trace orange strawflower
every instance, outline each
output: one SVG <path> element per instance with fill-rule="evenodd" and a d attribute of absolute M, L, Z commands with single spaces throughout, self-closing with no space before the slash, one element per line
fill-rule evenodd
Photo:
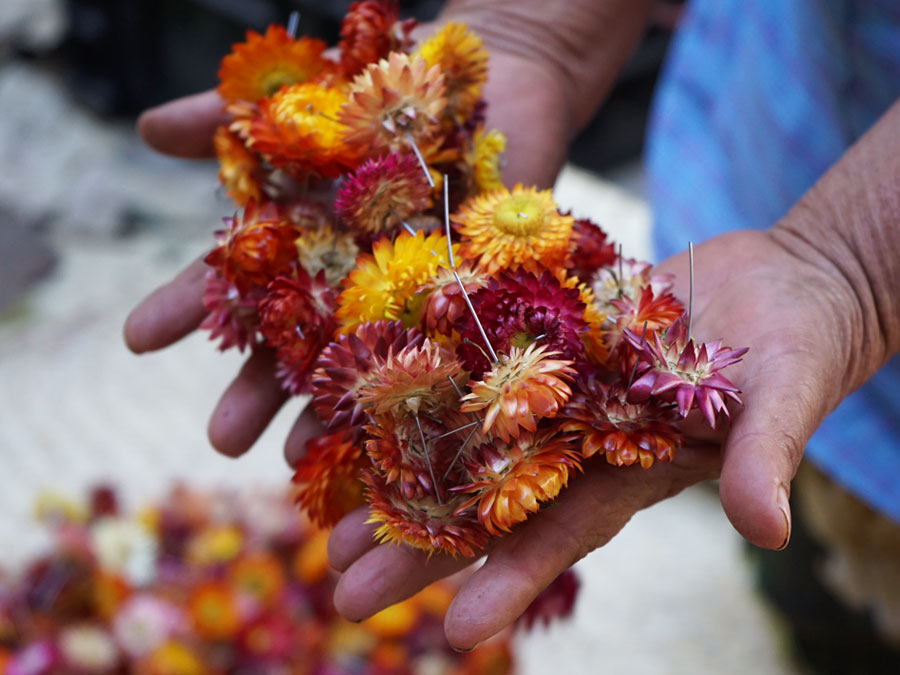
<path fill-rule="evenodd" d="M 218 75 L 220 81 L 218 92 L 226 102 L 242 101 L 253 102 L 276 93 L 284 86 L 306 82 L 324 74 L 333 65 L 321 55 L 327 46 L 323 41 L 306 37 L 295 39 L 289 36 L 283 26 L 271 25 L 263 36 L 251 30 L 246 31 L 247 42 L 234 45 L 231 53 L 223 58 Z"/>
<path fill-rule="evenodd" d="M 482 430 L 507 442 L 520 436 L 523 430 L 536 431 L 538 419 L 555 417 L 562 404 L 566 403 L 572 392 L 567 382 L 571 382 L 576 372 L 572 361 L 551 359 L 557 352 L 547 352 L 545 347 L 533 343 L 523 350 L 512 345 L 508 355 L 502 355 L 489 372 L 485 373 L 482 381 L 468 381 L 470 393 L 461 398 L 460 412 L 478 412 L 485 410 Z"/>
<path fill-rule="evenodd" d="M 252 199 L 260 202 L 263 196 L 261 185 L 261 167 L 258 157 L 246 148 L 243 141 L 225 126 L 219 126 L 216 131 L 213 138 L 214 148 L 220 166 L 218 177 L 229 197 L 239 206 L 244 206 Z"/>
<path fill-rule="evenodd" d="M 443 77 L 438 67 L 429 68 L 421 57 L 392 52 L 387 59 L 371 64 L 355 78 L 350 88 L 349 100 L 341 111 L 340 120 L 347 128 L 344 139 L 347 144 L 372 154 L 382 154 L 388 152 L 404 153 L 409 151 L 411 146 L 408 136 L 421 148 L 440 133 L 439 119 L 446 105 Z"/>
<path fill-rule="evenodd" d="M 292 482 L 294 500 L 313 522 L 321 527 L 332 527 L 346 514 L 364 503 L 363 486 L 359 479 L 360 470 L 368 463 L 361 446 L 354 443 L 344 431 L 313 438 L 306 442 L 306 454 L 297 462 Z"/>
<path fill-rule="evenodd" d="M 464 24 L 457 22 L 448 22 L 429 38 L 420 44 L 417 52 L 425 61 L 428 67 L 437 66 L 444 77 L 447 111 L 454 121 L 461 124 L 470 117 L 481 96 L 482 87 L 487 80 L 488 51 L 483 48 L 482 40 Z"/>
<path fill-rule="evenodd" d="M 310 82 L 286 87 L 259 103 L 259 111 L 250 124 L 248 144 L 267 159 L 273 166 L 282 168 L 299 179 L 312 175 L 334 179 L 343 172 L 354 168 L 359 160 L 359 152 L 344 143 L 346 127 L 337 119 L 346 100 L 342 89 Z"/>
<path fill-rule="evenodd" d="M 569 238 L 573 221 L 572 217 L 560 214 L 549 190 L 542 191 L 517 184 L 512 191 L 502 188 L 468 199 L 452 218 L 462 237 L 461 253 L 463 257 L 475 260 L 492 274 L 502 269 L 523 268 L 538 275 L 543 268 L 554 270 L 563 265 L 568 251 Z"/>
<path fill-rule="evenodd" d="M 224 219 L 228 229 L 215 233 L 220 245 L 206 256 L 205 262 L 216 269 L 227 279 L 235 284 L 241 293 L 245 293 L 254 285 L 261 286 L 266 284 L 277 276 L 289 273 L 297 255 L 294 244 L 298 231 L 292 223 L 284 218 L 277 206 L 270 202 L 258 203 L 252 200 L 245 207 L 242 215 Z"/>
<path fill-rule="evenodd" d="M 580 382 L 580 388 L 566 406 L 561 414 L 564 419 L 563 430 L 576 432 L 582 437 L 582 455 L 587 458 L 599 453 L 604 454 L 608 463 L 619 466 L 629 466 L 637 462 L 645 469 L 651 467 L 655 460 L 670 462 L 675 452 L 682 445 L 682 437 L 674 423 L 676 416 L 674 410 L 656 402 L 630 403 L 620 390 L 611 391 L 595 379 L 588 379 Z"/>
<path fill-rule="evenodd" d="M 135 675 L 204 675 L 208 673 L 208 669 L 191 648 L 181 642 L 170 640 L 158 647 L 145 658 L 138 662 L 135 667 Z"/>
<path fill-rule="evenodd" d="M 472 483 L 454 489 L 470 496 L 456 511 L 461 512 L 476 504 L 479 521 L 489 533 L 496 535 L 509 531 L 512 526 L 527 519 L 528 514 L 538 511 L 540 503 L 553 500 L 566 485 L 571 472 L 580 468 L 578 451 L 573 444 L 575 435 L 557 435 L 552 430 L 536 433 L 525 433 L 509 444 L 484 445 L 465 463 L 472 477 Z"/>
<path fill-rule="evenodd" d="M 341 325 L 341 332 L 349 332 L 360 323 L 377 321 L 381 319 L 402 320 L 405 326 L 411 327 L 418 322 L 421 304 L 426 297 L 420 292 L 422 287 L 436 272 L 439 266 L 447 266 L 447 239 L 436 231 L 426 237 L 422 231 L 413 236 L 403 231 L 393 242 L 383 237 L 374 243 L 371 254 L 362 254 L 357 261 L 357 266 L 344 281 L 344 289 L 338 299 L 338 308 L 335 315 Z M 458 246 L 454 244 L 454 256 Z"/>

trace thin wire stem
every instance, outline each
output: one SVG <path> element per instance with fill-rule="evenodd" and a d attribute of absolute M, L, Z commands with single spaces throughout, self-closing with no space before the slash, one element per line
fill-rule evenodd
<path fill-rule="evenodd" d="M 474 434 L 477 430 L 478 426 L 475 426 L 469 433 L 464 440 L 444 474 L 442 480 L 446 479 L 453 467 L 458 460 L 467 444 L 471 439 Z"/>
<path fill-rule="evenodd" d="M 692 324 L 693 310 L 694 288 L 694 252 L 693 243 L 689 242 L 688 250 L 689 252 L 689 296 L 688 319 L 688 340 L 692 339 Z"/>
<path fill-rule="evenodd" d="M 425 460 L 435 493 L 435 495 L 439 505 L 442 504 L 440 493 L 440 488 L 436 481 L 427 445 L 421 425 L 418 415 L 415 415 L 414 417 L 422 445 Z"/>
<path fill-rule="evenodd" d="M 419 149 L 409 131 L 405 131 L 405 136 L 413 151 L 424 173 L 428 183 L 431 188 L 435 187 L 434 182 L 428 169 L 428 167 Z"/>
<path fill-rule="evenodd" d="M 300 16 L 300 12 L 295 10 L 289 16 L 288 23 L 286 29 L 287 34 L 291 37 L 295 39 L 299 26 Z"/>

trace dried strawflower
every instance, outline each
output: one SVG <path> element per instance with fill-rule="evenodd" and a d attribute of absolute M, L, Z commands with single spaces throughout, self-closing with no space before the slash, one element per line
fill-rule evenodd
<path fill-rule="evenodd" d="M 291 482 L 294 500 L 314 523 L 321 527 L 333 527 L 343 516 L 364 503 L 363 490 L 360 473 L 367 463 L 360 444 L 355 443 L 350 435 L 343 431 L 312 438 L 305 445 L 306 454 L 294 465 L 295 472 Z"/>
<path fill-rule="evenodd" d="M 384 238 L 374 242 L 371 254 L 364 254 L 359 257 L 356 269 L 351 272 L 344 283 L 344 289 L 339 298 L 336 316 L 343 332 L 349 332 L 358 324 L 382 319 L 403 320 L 404 324 L 411 327 L 417 323 L 424 295 L 420 294 L 420 289 L 436 272 L 439 266 L 447 266 L 447 239 L 436 232 L 426 236 L 420 231 L 413 236 L 403 231 L 394 241 Z"/>
<path fill-rule="evenodd" d="M 475 266 L 469 261 L 463 261 L 457 265 L 456 270 L 446 267 L 439 267 L 434 276 L 423 286 L 423 291 L 428 295 L 422 308 L 421 319 L 423 329 L 430 334 L 439 333 L 445 335 L 450 335 L 454 324 L 462 319 L 468 312 L 460 282 L 469 296 L 487 284 L 490 277 L 484 270 Z"/>
<path fill-rule="evenodd" d="M 387 357 L 389 353 L 398 353 L 406 347 L 420 345 L 425 337 L 416 329 L 405 329 L 400 322 L 379 321 L 374 323 L 360 323 L 352 333 L 337 336 L 320 354 L 311 382 L 313 398 L 312 404 L 317 414 L 329 431 L 348 429 L 354 434 L 353 438 L 359 441 L 363 424 L 368 420 L 357 394 L 358 390 L 368 379 L 370 373 L 376 364 Z"/>
<path fill-rule="evenodd" d="M 420 345 L 408 345 L 395 354 L 391 350 L 384 359 L 375 356 L 375 362 L 364 383 L 357 391 L 357 399 L 362 407 L 372 415 L 390 415 L 396 418 L 436 412 L 447 402 L 449 396 L 455 391 L 454 382 L 461 374 L 461 364 L 452 353 L 429 339 L 425 339 Z"/>
<path fill-rule="evenodd" d="M 258 156 L 247 149 L 243 140 L 225 126 L 219 126 L 213 137 L 214 150 L 220 165 L 218 176 L 221 183 L 229 197 L 239 206 L 245 206 L 251 199 L 259 201 L 263 198 L 262 183 L 262 169 Z"/>
<path fill-rule="evenodd" d="M 581 302 L 579 291 L 574 288 L 563 288 L 555 277 L 547 271 L 537 276 L 522 270 L 511 273 L 503 273 L 489 280 L 487 285 L 472 294 L 471 301 L 492 346 L 499 353 L 507 352 L 512 346 L 524 349 L 535 342 L 559 354 L 561 358 L 579 363 L 584 361 L 581 336 L 588 326 L 584 320 L 585 305 Z M 485 353 L 482 338 L 471 314 L 467 312 L 455 322 L 454 328 L 462 338 L 456 350 L 463 360 L 465 368 L 477 379 L 490 365 L 490 360 Z"/>
<path fill-rule="evenodd" d="M 276 348 L 280 364 L 279 375 L 283 378 L 285 388 L 295 394 L 308 390 L 308 379 L 316 358 L 329 341 L 336 327 L 334 316 L 335 301 L 333 290 L 325 281 L 324 272 L 320 272 L 315 278 L 310 278 L 301 268 L 292 277 L 278 277 L 267 286 L 267 295 L 259 302 L 260 330 L 270 345 Z"/>
<path fill-rule="evenodd" d="M 476 260 L 491 273 L 504 269 L 522 268 L 537 273 L 545 269 L 555 270 L 563 265 L 567 254 L 573 218 L 559 213 L 549 190 L 542 190 L 517 184 L 511 191 L 503 188 L 473 197 L 464 202 L 452 219 L 462 238 L 461 254 L 465 258 Z"/>
<path fill-rule="evenodd" d="M 323 41 L 306 37 L 294 40 L 282 26 L 271 25 L 263 36 L 248 29 L 245 43 L 234 44 L 232 53 L 223 59 L 220 70 L 218 92 L 226 102 L 239 101 L 255 102 L 278 92 L 283 86 L 306 82 L 319 76 L 330 67 L 330 63 L 322 56 L 326 46 Z"/>
<path fill-rule="evenodd" d="M 330 286 L 337 287 L 354 267 L 360 250 L 350 233 L 338 231 L 327 222 L 314 227 L 304 227 L 296 241 L 299 262 L 311 277 L 316 277 L 320 271 L 324 271 L 325 279 Z"/>
<path fill-rule="evenodd" d="M 567 483 L 571 471 L 580 469 L 579 454 L 573 443 L 575 437 L 550 431 L 523 434 L 509 443 L 497 443 L 481 446 L 466 463 L 473 482 L 453 489 L 469 497 L 459 508 L 460 513 L 477 504 L 478 520 L 489 533 L 496 535 L 510 531 L 512 526 L 527 519 L 528 515 L 537 511 L 541 503 L 553 500 Z"/>
<path fill-rule="evenodd" d="M 574 219 L 570 243 L 570 251 L 565 264 L 568 273 L 576 277 L 583 282 L 588 282 L 596 271 L 601 268 L 613 266 L 616 260 L 615 245 L 609 240 L 602 228 L 588 219 Z"/>
<path fill-rule="evenodd" d="M 377 524 L 374 537 L 379 541 L 407 545 L 424 551 L 429 554 L 438 552 L 455 556 L 471 557 L 483 549 L 489 538 L 486 530 L 470 512 L 460 508 L 462 497 L 440 503 L 433 495 L 413 500 L 405 499 L 397 486 L 385 483 L 375 472 L 365 471 L 364 475 L 370 507 L 369 523 Z"/>
<path fill-rule="evenodd" d="M 471 149 L 466 154 L 466 162 L 470 168 L 477 192 L 492 192 L 503 188 L 501 172 L 501 154 L 505 151 L 507 142 L 506 136 L 500 131 L 496 129 L 486 130 L 480 126 L 473 135 Z"/>
<path fill-rule="evenodd" d="M 381 157 L 376 157 L 365 162 L 344 179 L 335 197 L 334 212 L 342 221 L 355 230 L 368 234 L 380 234 L 394 230 L 409 218 L 422 212 L 429 206 L 431 189 L 415 156 L 411 154 L 398 155 L 391 153 Z"/>
<path fill-rule="evenodd" d="M 285 218 L 277 206 L 271 202 L 257 202 L 250 200 L 240 216 L 223 219 L 228 229 L 217 231 L 216 236 L 220 245 L 206 256 L 205 262 L 216 270 L 226 279 L 234 283 L 240 293 L 245 294 L 254 286 L 263 286 L 277 276 L 289 273 L 296 260 L 296 249 L 294 243 L 298 233 L 294 225 Z"/>
<path fill-rule="evenodd" d="M 572 393 L 569 384 L 574 379 L 575 369 L 571 367 L 573 361 L 553 359 L 555 352 L 549 352 L 544 348 L 533 343 L 523 350 L 514 346 L 496 362 L 480 381 L 469 380 L 468 385 L 471 391 L 461 399 L 460 412 L 484 413 L 482 430 L 507 442 L 520 436 L 523 430 L 534 432 L 540 419 L 554 417 Z"/>
<path fill-rule="evenodd" d="M 428 68 L 423 58 L 392 51 L 387 59 L 371 64 L 355 78 L 350 88 L 349 99 L 341 111 L 340 121 L 348 128 L 343 140 L 350 146 L 363 149 L 373 155 L 388 152 L 408 152 L 411 148 L 410 139 L 420 146 L 434 139 L 440 130 L 439 117 L 445 106 L 443 77 L 437 67 Z"/>
<path fill-rule="evenodd" d="M 452 120 L 460 124 L 469 118 L 481 96 L 481 90 L 487 79 L 488 52 L 483 48 L 482 40 L 463 24 L 451 21 L 444 24 L 430 37 L 419 45 L 417 52 L 425 61 L 428 67 L 437 66 L 444 77 L 447 111 Z"/>
<path fill-rule="evenodd" d="M 343 142 L 347 129 L 338 117 L 347 99 L 342 89 L 326 87 L 312 82 L 286 87 L 259 103 L 259 112 L 250 123 L 248 143 L 254 150 L 260 153 L 274 166 L 283 169 L 300 180 L 313 176 L 335 178 L 342 172 L 354 168 L 359 162 L 359 152 Z"/>
<path fill-rule="evenodd" d="M 236 285 L 226 279 L 214 269 L 207 272 L 203 303 L 208 314 L 199 327 L 210 331 L 209 340 L 221 340 L 217 348 L 222 351 L 235 347 L 241 352 L 249 345 L 253 346 L 256 342 L 255 336 L 259 325 L 257 305 L 262 296 L 262 287 L 252 287 L 245 296 L 241 295 Z"/>
<path fill-rule="evenodd" d="M 391 51 L 403 51 L 409 47 L 412 42 L 408 32 L 417 24 L 414 20 L 408 20 L 398 23 L 398 13 L 396 0 L 363 0 L 351 4 L 341 23 L 340 31 L 341 39 L 338 45 L 341 67 L 346 77 L 353 77 L 368 65 L 388 56 Z"/>
<path fill-rule="evenodd" d="M 605 455 L 607 462 L 619 466 L 629 466 L 637 462 L 646 470 L 656 461 L 671 461 L 675 452 L 682 444 L 681 433 L 674 424 L 676 417 L 674 409 L 670 406 L 651 400 L 640 403 L 628 403 L 623 390 L 611 390 L 595 380 L 584 380 L 561 414 L 565 419 L 563 426 L 564 430 L 577 432 L 582 435 L 582 455 L 587 458 L 599 453 Z"/>
<path fill-rule="evenodd" d="M 652 395 L 677 403 L 679 412 L 684 418 L 694 406 L 700 410 L 711 427 L 715 429 L 717 413 L 722 412 L 728 417 L 726 397 L 740 403 L 740 390 L 721 374 L 720 370 L 741 360 L 748 348 L 734 349 L 723 346 L 722 339 L 698 345 L 688 334 L 685 320 L 680 318 L 661 334 L 655 332 L 650 339 L 644 339 L 629 330 L 625 332 L 626 339 L 639 354 L 644 367 L 638 374 L 628 393 L 630 400 L 641 401 Z"/>

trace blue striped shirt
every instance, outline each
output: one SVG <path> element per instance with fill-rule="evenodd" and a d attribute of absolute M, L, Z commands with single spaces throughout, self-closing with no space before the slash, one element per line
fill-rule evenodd
<path fill-rule="evenodd" d="M 770 227 L 900 96 L 900 0 L 695 0 L 687 7 L 664 70 L 653 109 L 646 158 L 650 197 L 655 215 L 654 240 L 658 259 L 684 249 L 688 240 L 701 241 L 729 229 Z M 900 355 L 887 363 L 866 385 L 843 401 L 811 439 L 805 455 L 834 479 L 871 506 L 900 522 Z"/>

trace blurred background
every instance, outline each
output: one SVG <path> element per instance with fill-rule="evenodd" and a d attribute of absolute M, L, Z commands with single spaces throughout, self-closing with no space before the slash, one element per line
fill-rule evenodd
<path fill-rule="evenodd" d="M 291 475 L 281 456 L 281 443 L 302 402 L 287 406 L 251 453 L 235 461 L 212 452 L 205 437 L 206 418 L 242 360 L 236 353 L 218 353 L 203 335 L 194 335 L 163 353 L 134 357 L 121 342 L 121 325 L 130 307 L 210 246 L 212 231 L 233 209 L 219 191 L 213 162 L 181 162 L 157 156 L 142 146 L 134 133 L 134 116 L 145 107 L 214 86 L 219 60 L 248 28 L 262 29 L 299 9 L 301 32 L 336 41 L 338 24 L 349 3 L 305 0 L 147 0 L 1 0 L 0 9 L 0 466 L 5 479 L 0 496 L 0 566 L 15 571 L 47 543 L 46 535 L 32 524 L 31 508 L 39 491 L 52 490 L 76 497 L 98 482 L 113 484 L 128 505 L 165 495 L 174 479 L 200 486 L 284 487 Z M 702 485 L 638 515 L 618 538 L 577 565 L 584 585 L 573 618 L 516 638 L 518 672 L 735 673 L 795 674 L 777 621 L 753 590 L 753 572 L 740 541 L 721 512 L 715 490 Z M 608 103 L 575 143 L 555 193 L 561 206 L 601 224 L 630 256 L 649 258 L 650 215 L 643 198 L 640 162 L 644 127 L 653 87 L 679 8 L 675 3 L 666 5 L 624 71 Z M 425 20 L 436 14 L 440 1 L 400 2 L 403 14 Z"/>

